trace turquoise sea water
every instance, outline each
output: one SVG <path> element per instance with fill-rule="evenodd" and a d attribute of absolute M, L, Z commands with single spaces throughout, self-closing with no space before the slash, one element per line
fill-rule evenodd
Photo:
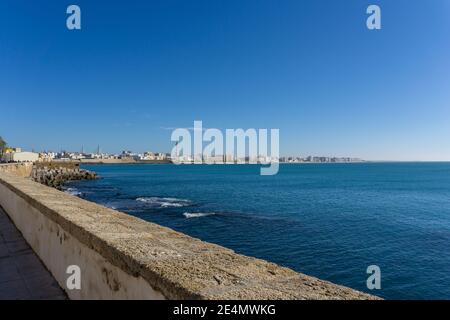
<path fill-rule="evenodd" d="M 260 176 L 258 165 L 94 165 L 83 167 L 96 172 L 104 179 L 93 181 L 71 182 L 68 191 L 84 198 L 172 228 L 198 238 L 228 247 L 240 253 L 265 259 L 313 276 L 391 299 L 450 299 L 450 163 L 363 163 L 359 164 L 283 164 L 277 176 Z M 366 286 L 366 267 L 376 264 L 381 268 L 381 290 L 368 290 Z"/>

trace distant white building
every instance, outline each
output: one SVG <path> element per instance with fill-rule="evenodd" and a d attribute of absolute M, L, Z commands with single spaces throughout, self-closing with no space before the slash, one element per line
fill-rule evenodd
<path fill-rule="evenodd" d="M 39 153 L 29 152 L 11 152 L 9 153 L 5 153 L 1 159 L 5 162 L 34 162 L 38 161 L 39 157 Z"/>
<path fill-rule="evenodd" d="M 39 154 L 39 160 L 42 161 L 50 161 L 54 160 L 57 156 L 58 155 L 54 152 L 42 152 L 40 153 Z"/>

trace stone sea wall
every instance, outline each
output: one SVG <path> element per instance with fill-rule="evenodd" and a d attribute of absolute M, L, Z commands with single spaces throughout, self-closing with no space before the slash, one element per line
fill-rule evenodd
<path fill-rule="evenodd" d="M 31 163 L 4 163 L 0 164 L 0 173 L 11 173 L 18 176 L 23 177 L 29 177 L 31 174 L 33 167 L 33 163 L 29 162 Z"/>

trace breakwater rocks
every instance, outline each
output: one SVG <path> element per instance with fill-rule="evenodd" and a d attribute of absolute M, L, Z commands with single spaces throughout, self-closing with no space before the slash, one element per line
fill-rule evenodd
<path fill-rule="evenodd" d="M 68 181 L 81 180 L 91 180 L 98 179 L 97 173 L 82 169 L 81 169 L 76 165 L 70 166 L 66 165 L 62 166 L 58 166 L 52 165 L 48 166 L 42 165 L 35 165 L 31 173 L 31 179 L 36 182 L 61 190 L 63 185 Z"/>

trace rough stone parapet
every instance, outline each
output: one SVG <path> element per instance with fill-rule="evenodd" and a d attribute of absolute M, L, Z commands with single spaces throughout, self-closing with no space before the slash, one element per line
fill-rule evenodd
<path fill-rule="evenodd" d="M 0 173 L 9 173 L 22 177 L 29 177 L 32 171 L 33 167 L 33 163 L 29 162 L 25 163 L 0 163 Z"/>

